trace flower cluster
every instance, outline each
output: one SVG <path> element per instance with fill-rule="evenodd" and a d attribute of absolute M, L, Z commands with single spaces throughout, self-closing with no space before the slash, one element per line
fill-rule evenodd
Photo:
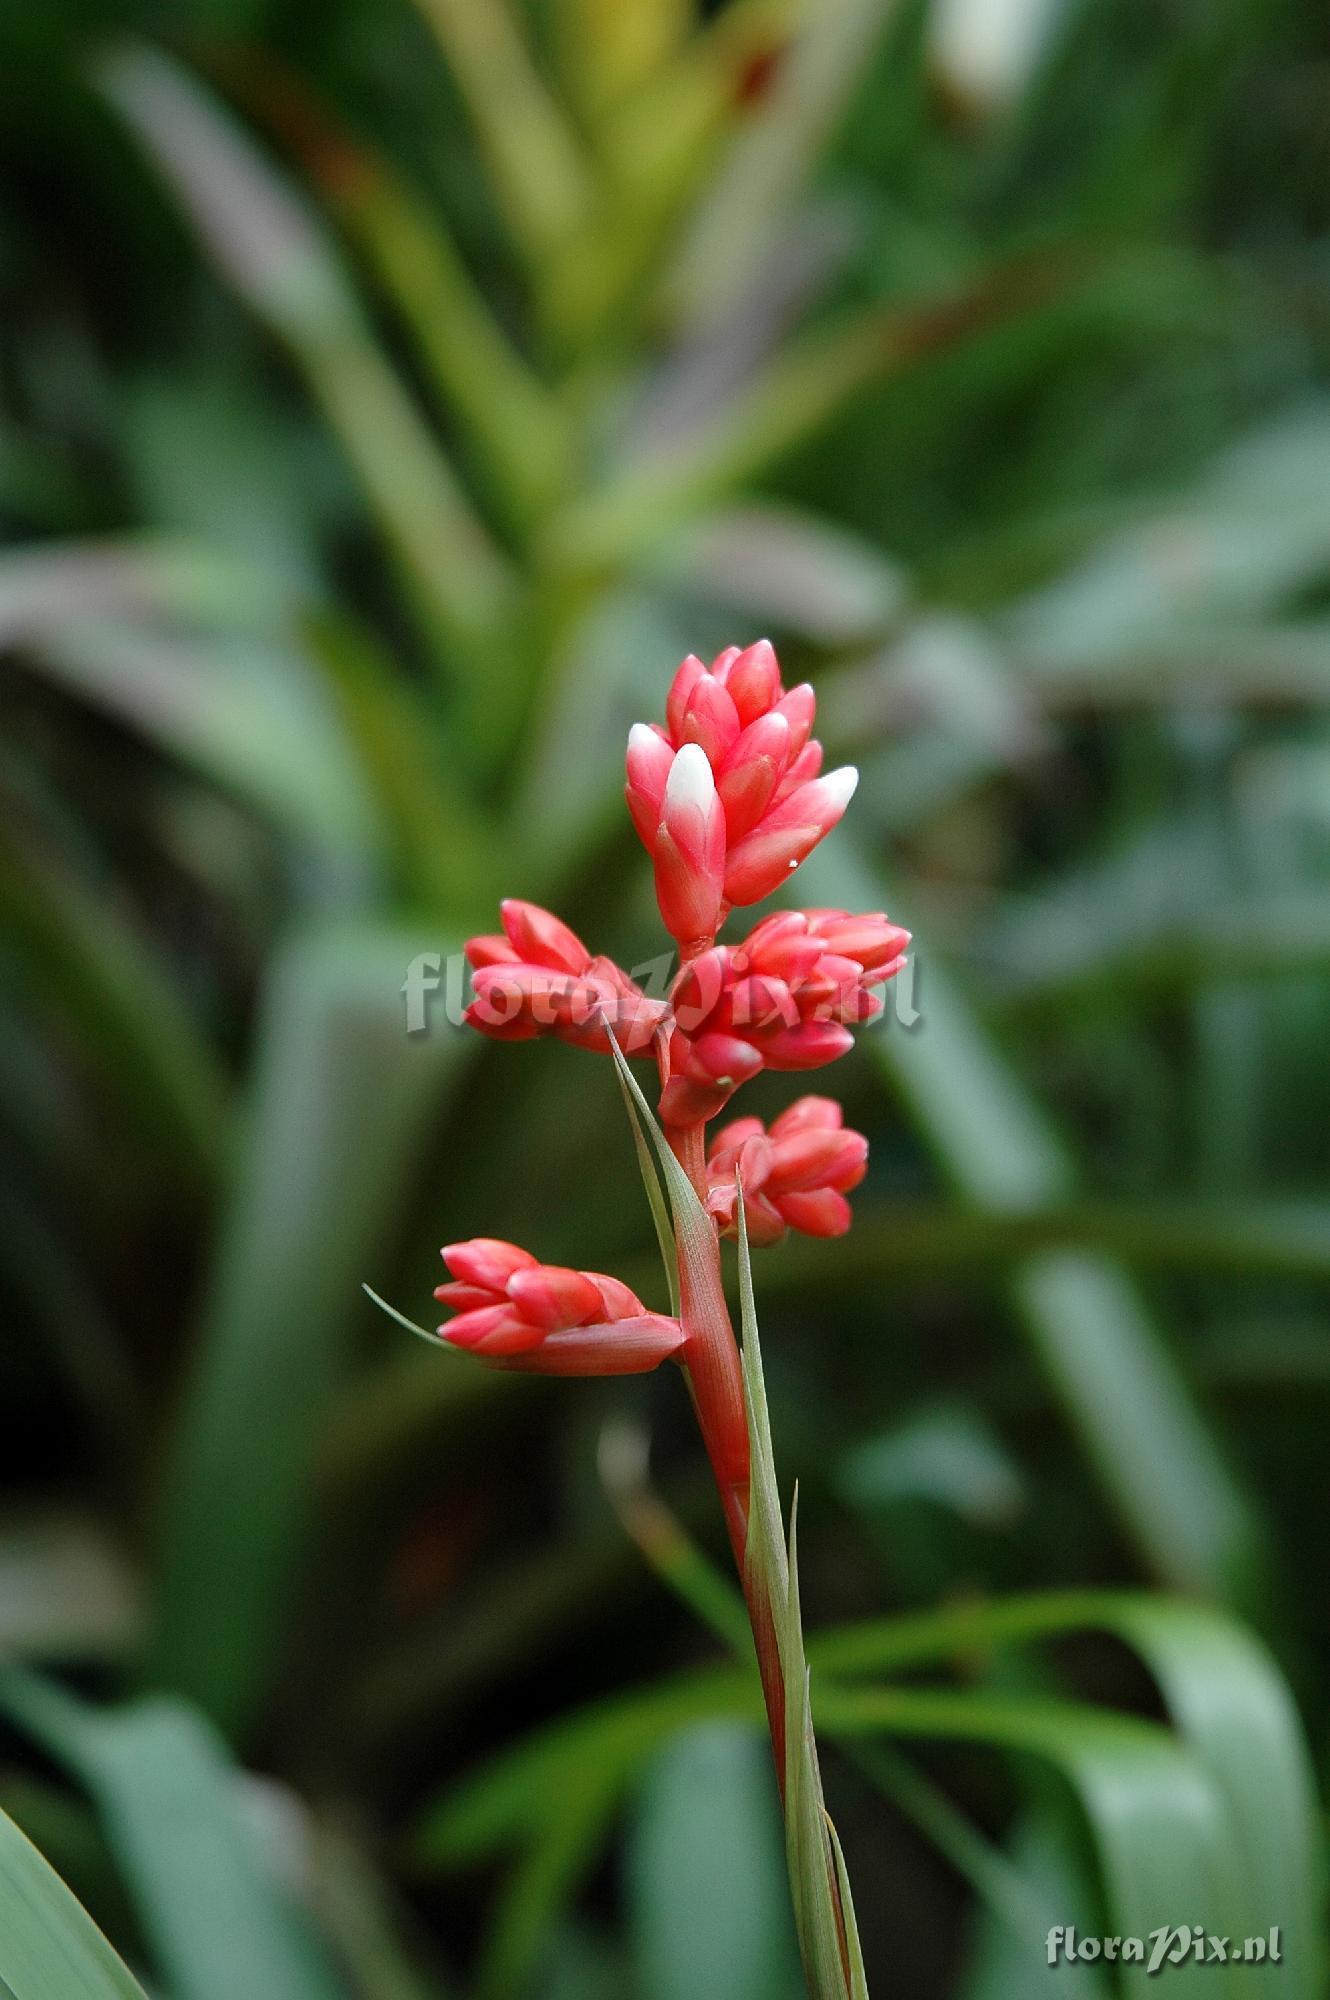
<path fill-rule="evenodd" d="M 479 1238 L 446 1246 L 441 1253 L 452 1279 L 436 1288 L 435 1297 L 457 1313 L 446 1330 L 450 1343 L 495 1366 L 571 1375 L 645 1373 L 678 1351 L 684 1336 L 678 1319 L 651 1313 L 625 1284 L 608 1275 L 542 1264 L 520 1247 L 497 1239 Z"/>
<path fill-rule="evenodd" d="M 636 1054 L 649 1049 L 666 1013 L 664 1003 L 650 1000 L 611 959 L 593 956 L 565 923 L 537 905 L 507 898 L 499 908 L 504 932 L 473 937 L 464 948 L 473 972 L 474 997 L 464 1016 L 468 1024 L 496 1039 L 514 1041 L 549 1033 L 577 1045 L 608 1054 L 610 1045 L 607 1029 L 612 1029 L 625 1053 Z"/>
<path fill-rule="evenodd" d="M 683 968 L 672 990 L 666 1051 L 669 1072 L 661 1095 L 661 1117 L 670 1125 L 689 1125 L 715 1117 L 736 1088 L 761 1070 L 798 1071 L 824 1066 L 852 1047 L 851 1028 L 881 1012 L 882 1001 L 871 989 L 889 980 L 900 967 L 910 935 L 877 913 L 856 917 L 838 909 L 779 913 L 763 920 L 738 947 L 712 946 Z"/>
<path fill-rule="evenodd" d="M 785 692 L 775 654 L 765 639 L 743 649 L 729 648 L 708 667 L 691 654 L 679 667 L 667 698 L 665 725 L 635 725 L 628 743 L 626 797 L 635 826 L 654 863 L 658 904 L 666 926 L 687 958 L 716 933 L 731 906 L 752 904 L 771 894 L 842 816 L 858 781 L 852 766 L 821 777 L 822 748 L 811 736 L 816 696 L 808 683 Z"/>
<path fill-rule="evenodd" d="M 881 1011 L 878 989 L 900 969 L 910 935 L 881 914 L 821 908 L 768 915 L 738 944 L 716 942 L 730 907 L 754 903 L 776 890 L 841 816 L 857 782 L 852 767 L 822 776 L 812 687 L 784 688 L 772 646 L 763 641 L 722 652 L 708 667 L 692 655 L 680 665 L 669 691 L 664 724 L 636 724 L 628 739 L 626 796 L 634 824 L 653 861 L 658 905 L 683 962 L 666 998 L 653 998 L 609 958 L 594 955 L 559 918 L 531 903 L 510 899 L 501 906 L 502 931 L 468 942 L 475 994 L 465 1018 L 483 1033 L 507 1042 L 548 1034 L 592 1050 L 656 1058 L 661 1119 L 719 1235 L 736 1233 L 740 1182 L 747 1234 L 754 1244 L 775 1243 L 790 1227 L 816 1236 L 837 1236 L 850 1225 L 847 1195 L 866 1172 L 867 1141 L 843 1128 L 840 1108 L 827 1098 L 803 1097 L 766 1130 L 758 1119 L 739 1118 L 717 1135 L 708 1158 L 702 1134 L 738 1088 L 763 1070 L 805 1072 L 834 1061 L 852 1045 L 851 1029 Z M 637 1372 L 673 1355 L 687 1366 L 691 1334 L 686 1324 L 649 1313 L 627 1288 L 602 1275 L 543 1266 L 514 1246 L 479 1239 L 444 1251 L 455 1280 L 436 1295 L 458 1313 L 444 1336 L 492 1365 L 571 1373 Z"/>
<path fill-rule="evenodd" d="M 779 1242 L 789 1227 L 820 1238 L 843 1235 L 852 1221 L 846 1194 L 862 1180 L 867 1170 L 867 1140 L 860 1134 L 844 1128 L 841 1105 L 825 1097 L 807 1096 L 796 1101 L 767 1128 L 756 1117 L 734 1119 L 717 1133 L 707 1156 L 707 1208 L 723 1235 L 736 1236 L 740 1187 L 748 1240 L 756 1246 Z"/>

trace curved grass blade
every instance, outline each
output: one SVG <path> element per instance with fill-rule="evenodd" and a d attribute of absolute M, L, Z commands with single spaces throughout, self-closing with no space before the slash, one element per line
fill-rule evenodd
<path fill-rule="evenodd" d="M 231 2000 L 238 1994 L 281 1996 L 279 2000 L 350 2000 L 322 1942 L 274 1877 L 258 1834 L 241 1809 L 239 1775 L 229 1768 L 211 1731 L 181 1703 L 154 1698 L 107 1712 L 87 1707 L 61 1690 L 13 1667 L 0 1669 L 0 1707 L 90 1790 L 175 2000 Z"/>
<path fill-rule="evenodd" d="M 473 439 L 490 480 L 518 523 L 527 523 L 556 490 L 567 465 L 572 439 L 566 417 L 495 318 L 457 249 L 441 212 L 390 161 L 338 123 L 330 109 L 295 79 L 256 70 L 245 75 L 245 88 L 305 165 L 332 210 L 342 218 L 413 339 L 446 411 L 459 417 Z"/>
<path fill-rule="evenodd" d="M 437 443 L 429 435 L 375 342 L 337 258 L 315 220 L 239 127 L 184 70 L 159 51 L 126 42 L 99 63 L 96 80 L 116 111 L 136 133 L 184 208 L 218 267 L 264 323 L 292 351 L 362 482 L 432 634 L 440 639 L 449 657 L 478 668 L 477 645 L 505 614 L 511 581 L 505 564 Z"/>
<path fill-rule="evenodd" d="M 1207 1922 L 1218 1934 L 1255 1935 L 1278 1923 L 1297 2000 L 1314 2000 L 1324 1950 L 1318 1915 L 1303 1901 L 1320 1843 L 1310 1812 L 1306 1757 L 1286 1690 L 1258 1647 L 1223 1615 L 1201 1607 L 1108 1593 L 1055 1594 L 900 1618 L 818 1635 L 810 1650 L 821 1671 L 819 1711 L 825 1733 L 847 1744 L 876 1735 L 983 1742 L 1053 1764 L 1072 1783 L 1102 1856 L 1112 1897 L 1110 1927 L 1117 1935 L 1144 1934 L 1158 1923 Z M 450 1865 L 479 1859 L 541 1824 L 580 1764 L 619 1769 L 621 1785 L 655 1745 L 690 1718 L 758 1713 L 751 1679 L 732 1668 L 683 1676 L 558 1724 L 500 1759 L 432 1812 L 421 1837 L 425 1858 Z M 841 1676 L 979 1659 L 1002 1646 L 1098 1626 L 1137 1646 L 1165 1688 L 1180 1736 L 1150 1722 L 1081 1704 L 888 1688 L 859 1692 Z M 1213 1992 L 1257 1993 L 1259 1976 L 1252 1967 L 1199 1972 Z"/>
<path fill-rule="evenodd" d="M 0 1812 L 0 1907 L 5 1915 L 0 1931 L 0 1983 L 8 2000 L 147 2000 L 143 1990 L 61 1878 L 54 1871 L 7 1814 Z"/>
<path fill-rule="evenodd" d="M 1281 1926 L 1291 1994 L 1312 2000 L 1325 1952 L 1325 1932 L 1316 1897 L 1322 1843 L 1316 1818 L 1310 1762 L 1292 1695 L 1277 1668 L 1255 1636 L 1229 1616 L 1201 1605 L 1128 1593 L 1051 1593 L 820 1634 L 813 1653 L 822 1671 L 836 1675 L 891 1671 L 1078 1631 L 1109 1631 L 1138 1654 L 1158 1684 L 1174 1725 L 1227 1806 L 1239 1859 L 1231 1928 L 1245 1935 Z"/>
<path fill-rule="evenodd" d="M 361 1289 L 378 1308 L 407 1331 L 437 1350 L 448 1352 L 446 1343 L 440 1341 L 438 1336 L 400 1312 L 385 1300 L 366 1283 L 362 1283 Z"/>
<path fill-rule="evenodd" d="M 539 276 L 548 258 L 562 248 L 587 215 L 594 190 L 571 129 L 536 71 L 510 0 L 416 0 L 462 87 L 489 160 L 495 190 L 519 247 L 526 251 Z"/>
<path fill-rule="evenodd" d="M 1157 1725 L 1079 1703 L 1010 1696 L 978 1696 L 889 1688 L 858 1694 L 839 1688 L 823 1698 L 837 1729 L 980 1743 L 1046 1761 L 1070 1784 L 1083 1810 L 1102 1865 L 1112 1933 L 1146 1939 L 1160 1927 L 1201 1924 L 1208 1935 L 1237 1935 L 1241 1861 L 1226 1803 L 1193 1753 Z M 1237 2000 L 1263 1990 L 1259 1972 L 1232 1963 L 1217 1969 L 1190 1960 L 1170 1967 L 1170 1984 L 1185 1996 L 1216 1992 Z M 1145 1963 L 1124 1966 L 1124 1990 L 1134 1998 L 1157 1991 Z"/>
<path fill-rule="evenodd" d="M 970 1823 L 943 1791 L 890 1746 L 855 1738 L 842 1740 L 840 1746 L 876 1788 L 921 1829 L 987 1907 L 1010 1941 L 1026 1954 L 1041 1951 L 1048 1927 L 1065 1917 L 1065 1909 L 1043 1903 L 1017 1867 Z M 747 1657 L 751 1640 L 744 1600 L 648 1481 L 645 1436 L 602 1433 L 601 1475 L 622 1522 L 653 1569 L 686 1605 L 741 1659 Z"/>

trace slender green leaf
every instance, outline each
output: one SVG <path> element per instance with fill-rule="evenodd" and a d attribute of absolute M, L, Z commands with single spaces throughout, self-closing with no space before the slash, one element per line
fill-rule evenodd
<path fill-rule="evenodd" d="M 1319 1851 L 1304 1747 L 1289 1695 L 1261 1648 L 1225 1615 L 1197 1606 L 1113 1593 L 1052 1593 L 988 1604 L 973 1604 L 819 1634 L 809 1650 L 819 1672 L 821 1721 L 828 1734 L 848 1744 L 880 1734 L 987 1743 L 1049 1762 L 1072 1783 L 1103 1861 L 1111 1896 L 1110 1929 L 1143 1936 L 1159 1923 L 1202 1922 L 1233 1935 L 1253 1935 L 1279 1923 L 1298 1999 L 1316 1994 L 1323 1949 L 1322 1923 L 1306 1902 Z M 424 1834 L 425 1852 L 435 1861 L 475 1860 L 557 1811 L 562 1787 L 579 1767 L 618 1768 L 622 1784 L 652 1748 L 688 1718 L 757 1713 L 752 1680 L 736 1669 L 683 1676 L 558 1724 L 496 1761 L 432 1813 Z M 955 1695 L 946 1690 L 872 1689 L 862 1698 L 844 1677 L 957 1661 L 972 1666 L 994 1648 L 1094 1627 L 1113 1632 L 1141 1652 L 1165 1694 L 1178 1733 L 1107 1710 L 1025 1697 Z M 1257 1974 L 1231 1967 L 1235 1999 Z"/>
<path fill-rule="evenodd" d="M 113 105 L 138 135 L 194 223 L 215 262 L 260 318 L 293 352 L 358 474 L 429 624 L 454 658 L 475 658 L 469 649 L 501 616 L 509 588 L 508 571 L 436 441 L 431 438 L 374 341 L 338 261 L 311 214 L 228 115 L 175 62 L 151 48 L 125 43 L 100 64 L 97 80 Z"/>
<path fill-rule="evenodd" d="M 140 1129 L 169 1149 L 184 1179 L 205 1183 L 220 1171 L 230 1137 L 230 1089 L 217 1060 L 150 945 L 102 888 L 97 891 L 51 859 L 20 847 L 16 838 L 0 835 L 0 906 L 11 948 L 18 947 L 24 980 L 56 1018 L 68 1022 L 102 1078 L 111 1084 Z"/>
<path fill-rule="evenodd" d="M 1294 1994 L 1312 1996 L 1324 1948 L 1323 1923 L 1314 1906 L 1321 1842 L 1315 1819 L 1314 1792 L 1301 1726 L 1288 1687 L 1259 1641 L 1232 1618 L 1203 1606 L 1129 1593 L 1047 1593 L 976 1607 L 978 1626 L 968 1627 L 966 1612 L 942 1611 L 821 1635 L 813 1653 L 823 1671 L 837 1676 L 896 1669 L 966 1653 L 965 1630 L 984 1633 L 980 1646 L 1017 1643 L 1077 1630 L 1110 1631 L 1140 1655 L 1158 1683 L 1175 1726 L 1229 1808 L 1233 1841 L 1240 1857 L 1230 1923 L 1246 1934 L 1281 1924 Z"/>
<path fill-rule="evenodd" d="M 352 1315 L 367 1308 L 359 1290 L 376 1239 L 402 1187 L 449 1062 L 466 1045 L 451 1031 L 408 1037 L 400 991 L 407 966 L 426 941 L 445 953 L 449 944 L 389 928 L 331 925 L 297 936 L 275 963 L 264 1010 L 243 1162 L 207 1286 L 199 1341 L 170 1449 L 162 1519 L 157 1624 L 150 1669 L 158 1681 L 187 1694 L 231 1731 L 244 1726 L 271 1662 L 282 1602 L 310 1511 L 309 1472 L 321 1419 L 344 1376 Z"/>
<path fill-rule="evenodd" d="M 0 1980 L 12 2000 L 146 2000 L 144 1992 L 65 1884 L 5 1813 L 0 1812 L 0 1902 L 5 1918 L 0 1930 Z"/>
<path fill-rule="evenodd" d="M 1018 1696 L 981 1696 L 885 1689 L 859 1696 L 838 1688 L 823 1698 L 837 1729 L 964 1740 L 1037 1757 L 1051 1765 L 1071 1786 L 1081 1804 L 1104 1871 L 1112 1932 L 1146 1938 L 1159 1926 L 1202 1924 L 1208 1933 L 1227 1935 L 1239 1929 L 1240 1857 L 1224 1801 L 1194 1755 L 1157 1725 L 1085 1705 Z M 1190 1961 L 1170 1969 L 1177 1991 L 1199 1995 L 1210 1989 L 1237 1997 L 1263 1990 L 1261 1973 L 1229 1964 L 1219 1971 Z M 1123 1969 L 1127 1994 L 1141 1997 L 1156 1991 L 1143 1963 Z"/>
<path fill-rule="evenodd" d="M 806 1979 L 814 2000 L 844 2000 L 858 1947 L 852 1913 L 841 1901 L 815 1743 L 803 1635 L 797 1559 L 797 1489 L 791 1511 L 788 1549 L 784 1543 L 753 1291 L 751 1262 L 741 1185 L 736 1176 L 742 1328 L 742 1365 L 752 1467 L 749 1532 L 745 1549 L 745 1584 L 749 1602 L 768 1604 L 784 1689 L 784 1795 L 787 1863 L 797 1931 Z M 754 1631 L 760 1649 L 764 1635 Z"/>
<path fill-rule="evenodd" d="M 1072 1809 L 1042 1786 L 1031 1786 L 1031 1802 L 1018 1816 L 1000 1864 L 1028 1887 L 1029 1914 L 1015 1923 L 1005 1920 L 991 1899 L 974 1938 L 969 1963 L 960 1983 L 959 2000 L 1007 2000 L 1014 1991 L 1067 1995 L 1067 2000 L 1109 2000 L 1111 1974 L 1100 1963 L 1061 1960 L 1051 1967 L 1047 1962 L 1047 1933 L 1057 1924 L 1074 1927 L 1082 1936 L 1097 1936 L 1103 1928 L 1102 1897 L 1092 1877 L 1092 1856 L 1083 1853 L 1068 1820 Z"/>
<path fill-rule="evenodd" d="M 516 240 L 539 266 L 561 248 L 585 217 L 592 197 L 588 174 L 572 132 L 533 65 L 511 0 L 417 0 L 456 73 L 489 160 L 495 188 Z"/>
<path fill-rule="evenodd" d="M 525 522 L 554 491 L 566 469 L 572 440 L 567 419 L 550 393 L 520 355 L 470 275 L 442 216 L 387 158 L 350 136 L 323 104 L 295 91 L 289 80 L 257 75 L 252 87 L 279 130 L 298 151 L 330 205 L 341 217 L 409 330 L 437 388 L 445 410 L 460 417 L 479 450 L 484 470 L 519 522 Z"/>
<path fill-rule="evenodd" d="M 890 0 L 822 0 L 822 4 L 803 8 L 789 47 L 757 115 L 739 128 L 727 158 L 706 193 L 684 243 L 669 289 L 680 318 L 691 327 L 714 324 L 775 252 L 792 207 L 844 108 L 891 10 Z"/>
<path fill-rule="evenodd" d="M 45 673 L 144 732 L 159 746 L 257 806 L 281 829 L 330 853 L 354 878 L 372 879 L 385 842 L 372 795 L 324 682 L 299 646 L 238 635 L 164 630 L 156 625 L 101 619 L 68 623 L 47 637 L 37 658 Z"/>
<path fill-rule="evenodd" d="M 791 1929 L 769 1752 L 757 1732 L 732 1723 L 716 1722 L 682 1732 L 666 1744 L 645 1773 L 637 1801 L 628 1850 L 629 1924 L 642 2000 L 692 2000 L 703 1992 L 712 2000 L 785 2000 L 799 1991 L 799 1971 Z"/>
<path fill-rule="evenodd" d="M 170 1987 L 177 2000 L 232 2000 L 237 1993 L 270 1994 L 284 2000 L 348 2000 L 348 1993 L 313 1929 L 279 1883 L 263 1844 L 259 1822 L 245 1813 L 238 1774 L 231 1770 L 212 1731 L 182 1704 L 156 1698 L 105 1712 L 85 1706 L 56 1687 L 12 1668 L 0 1669 L 0 1706 L 90 1790 Z"/>

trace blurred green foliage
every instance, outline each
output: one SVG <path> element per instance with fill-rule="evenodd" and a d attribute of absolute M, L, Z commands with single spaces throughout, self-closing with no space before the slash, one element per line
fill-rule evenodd
<path fill-rule="evenodd" d="M 617 803 L 622 742 L 681 656 L 766 632 L 819 690 L 823 737 L 864 772 L 853 818 L 807 866 L 809 898 L 893 910 L 917 931 L 916 1028 L 892 1019 L 828 1080 L 874 1147 L 851 1238 L 763 1256 L 757 1292 L 781 1474 L 799 1477 L 801 1569 L 817 1710 L 875 1991 L 1008 2000 L 1049 1978 L 1082 2000 L 1118 1991 L 1101 1966 L 1043 1967 L 1047 1926 L 1285 1928 L 1290 2000 L 1322 1991 L 1320 1839 L 1306 1768 L 1325 1769 L 1330 1626 L 1322 1584 L 1330 1131 L 1330 30 L 1311 0 L 750 0 L 334 1 L 59 0 L 0 19 L 0 913 L 3 1510 L 0 1543 L 0 1796 L 151 1987 L 175 2000 L 437 2000 L 786 1999 L 793 1960 L 751 1671 L 715 1656 L 727 1602 L 705 1552 L 719 1546 L 674 1380 L 575 1385 L 483 1376 L 413 1346 L 363 1301 L 361 1279 L 423 1315 L 437 1242 L 484 1231 L 652 1286 L 652 1228 L 610 1067 L 560 1048 L 491 1049 L 446 1027 L 407 1036 L 400 985 L 416 952 L 450 953 L 511 892 L 546 901 L 629 965 L 657 950 L 648 874 Z M 25 2000 L 72 1905 L 2 1817 L 0 1903 L 24 1904 Z M 660 1492 L 604 1493 L 596 1438 L 619 1418 L 650 1429 Z M 93 1993 L 130 1987 L 87 1927 L 69 1933 Z M 1234 1966 L 1193 1983 L 1241 2000 L 1263 1977 Z"/>

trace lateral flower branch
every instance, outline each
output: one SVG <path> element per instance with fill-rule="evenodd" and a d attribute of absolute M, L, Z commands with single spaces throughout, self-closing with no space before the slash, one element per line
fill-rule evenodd
<path fill-rule="evenodd" d="M 861 1991 L 842 1866 L 821 1823 L 820 1789 L 800 1690 L 787 1685 L 797 1640 L 797 1587 L 789 1554 L 760 1549 L 753 1456 L 769 1457 L 759 1371 L 756 1386 L 738 1347 L 722 1284 L 719 1239 L 740 1236 L 746 1278 L 747 1245 L 773 1245 L 791 1229 L 821 1238 L 842 1235 L 852 1222 L 847 1197 L 866 1172 L 867 1140 L 844 1127 L 840 1106 L 827 1096 L 802 1096 L 767 1128 L 754 1116 L 731 1119 L 708 1141 L 707 1130 L 741 1086 L 764 1070 L 802 1072 L 824 1067 L 851 1047 L 851 1029 L 882 1011 L 880 989 L 900 969 L 910 935 L 882 914 L 819 908 L 768 915 L 737 944 L 717 940 L 732 911 L 769 897 L 841 819 L 858 780 L 851 766 L 824 775 L 811 685 L 785 690 L 774 648 L 765 640 L 721 653 L 708 667 L 691 655 L 674 674 L 663 724 L 636 724 L 628 738 L 626 799 L 635 826 L 653 864 L 659 910 L 681 965 L 666 1000 L 651 999 L 613 960 L 593 954 L 557 916 L 520 900 L 501 905 L 502 931 L 468 942 L 475 994 L 465 1019 L 483 1034 L 511 1042 L 548 1034 L 604 1054 L 654 1060 L 675 1228 L 678 1312 L 654 1313 L 613 1276 L 543 1265 L 517 1245 L 481 1238 L 443 1248 L 450 1277 L 435 1293 L 456 1314 L 439 1337 L 491 1367 L 563 1375 L 629 1375 L 675 1361 L 688 1382 L 748 1604 L 787 1814 L 793 1819 L 792 1782 L 810 1791 L 801 1808 L 823 1910 L 835 1915 L 835 1979 L 800 1922 L 807 1970 L 815 1994 Z M 793 1831 L 790 1862 L 798 1916 L 801 1912 Z M 793 1743 L 792 1714 L 808 1748 Z M 795 1631 L 783 1630 L 794 1598 Z"/>

